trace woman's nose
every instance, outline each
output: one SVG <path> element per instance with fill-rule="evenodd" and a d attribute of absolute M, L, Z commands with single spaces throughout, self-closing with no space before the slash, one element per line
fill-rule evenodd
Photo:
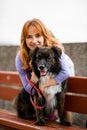
<path fill-rule="evenodd" d="M 34 43 L 38 42 L 37 41 L 37 40 L 34 36 L 32 39 L 33 44 Z"/>

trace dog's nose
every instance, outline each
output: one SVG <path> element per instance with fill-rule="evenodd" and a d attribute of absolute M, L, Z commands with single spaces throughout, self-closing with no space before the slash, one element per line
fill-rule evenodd
<path fill-rule="evenodd" d="M 39 65 L 39 69 L 42 70 L 46 67 L 43 65 Z"/>

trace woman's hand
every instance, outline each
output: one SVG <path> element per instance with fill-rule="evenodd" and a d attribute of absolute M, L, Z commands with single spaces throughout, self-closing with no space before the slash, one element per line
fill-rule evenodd
<path fill-rule="evenodd" d="M 38 81 L 38 80 L 34 72 L 32 72 L 31 77 L 31 83 L 32 81 L 35 85 Z"/>
<path fill-rule="evenodd" d="M 45 89 L 47 87 L 49 87 L 53 85 L 59 84 L 56 82 L 57 81 L 53 79 L 55 78 L 50 78 L 48 82 L 44 84 L 41 84 L 40 83 L 39 88 L 44 95 Z M 54 86 L 54 87 L 55 87 L 56 86 Z"/>

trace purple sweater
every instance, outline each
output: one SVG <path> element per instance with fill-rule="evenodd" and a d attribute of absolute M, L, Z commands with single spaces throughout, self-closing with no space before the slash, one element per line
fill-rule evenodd
<path fill-rule="evenodd" d="M 31 85 L 27 82 L 26 77 L 27 71 L 28 73 L 28 77 L 30 80 L 31 74 L 32 73 L 28 71 L 30 70 L 26 70 L 22 69 L 23 65 L 23 64 L 20 58 L 19 54 L 17 54 L 15 61 L 17 71 L 18 71 L 20 78 L 26 91 L 30 94 L 32 86 L 31 88 Z M 62 51 L 61 59 L 61 63 L 62 69 L 60 73 L 53 78 L 59 83 L 61 83 L 62 82 L 70 76 L 68 70 L 70 68 L 66 67 L 69 65 L 67 65 L 68 61 L 66 57 L 67 57 L 65 53 L 63 52 Z M 33 96 L 35 92 L 33 88 L 33 90 L 32 94 L 33 92 Z"/>

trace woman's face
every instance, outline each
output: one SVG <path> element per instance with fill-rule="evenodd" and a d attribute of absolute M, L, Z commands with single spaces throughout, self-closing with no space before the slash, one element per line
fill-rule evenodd
<path fill-rule="evenodd" d="M 28 34 L 26 38 L 26 42 L 27 46 L 30 50 L 34 50 L 36 47 L 40 47 L 44 45 L 44 37 L 38 33 L 36 29 L 31 26 L 30 26 L 28 30 Z"/>

